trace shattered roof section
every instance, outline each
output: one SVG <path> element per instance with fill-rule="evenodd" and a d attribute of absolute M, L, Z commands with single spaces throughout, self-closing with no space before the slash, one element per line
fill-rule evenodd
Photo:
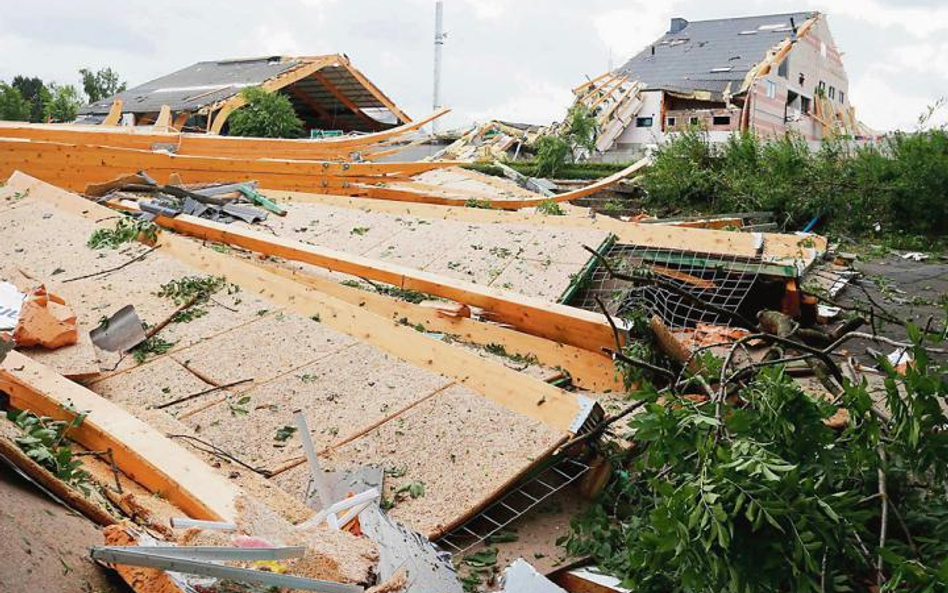
<path fill-rule="evenodd" d="M 178 71 L 161 77 L 84 107 L 80 110 L 80 114 L 108 113 L 114 99 L 122 99 L 125 111 L 142 113 L 159 111 L 165 103 L 174 111 L 193 111 L 235 94 L 247 86 L 255 86 L 299 66 L 300 60 L 278 56 L 258 58 L 199 62 Z"/>
<path fill-rule="evenodd" d="M 685 27 L 674 33 L 668 32 L 620 67 L 619 72 L 643 83 L 649 88 L 689 93 L 697 91 L 709 91 L 720 95 L 731 82 L 731 91 L 736 92 L 749 70 L 764 58 L 767 51 L 794 34 L 793 27 L 799 28 L 803 23 L 817 13 L 810 12 L 780 14 L 689 22 L 685 21 Z"/>

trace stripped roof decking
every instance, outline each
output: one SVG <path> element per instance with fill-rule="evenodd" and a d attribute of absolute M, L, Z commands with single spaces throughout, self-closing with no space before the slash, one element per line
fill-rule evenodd
<path fill-rule="evenodd" d="M 255 381 L 168 410 L 197 435 L 269 470 L 301 452 L 296 438 L 281 449 L 270 428 L 291 423 L 292 409 L 302 403 L 318 444 L 341 443 L 355 436 L 331 458 L 335 468 L 346 465 L 337 460 L 367 461 L 359 451 L 383 451 L 379 460 L 392 466 L 415 463 L 400 456 L 399 451 L 426 461 L 400 480 L 390 480 L 388 495 L 405 481 L 418 480 L 428 484 L 428 496 L 404 501 L 393 515 L 423 532 L 433 533 L 473 510 L 472 505 L 483 500 L 531 466 L 561 440 L 564 434 L 539 422 L 517 414 L 433 372 L 411 365 L 317 322 L 260 299 L 245 290 L 234 294 L 219 294 L 206 315 L 189 323 L 174 324 L 162 336 L 175 343 L 170 352 L 140 365 L 126 359 L 113 374 L 91 384 L 92 389 L 134 409 L 166 402 L 186 389 L 171 387 L 188 372 L 211 384 L 249 376 Z M 158 251 L 113 274 L 62 284 L 55 280 L 108 269 L 146 249 L 135 244 L 116 251 L 91 252 L 84 244 L 97 225 L 28 196 L 5 208 L 0 228 L 6 238 L 0 249 L 0 269 L 4 278 L 23 270 L 37 278 L 50 279 L 50 288 L 65 298 L 78 314 L 80 325 L 88 329 L 123 304 L 133 303 L 145 322 L 156 323 L 174 311 L 175 304 L 156 295 L 162 282 L 200 273 Z M 441 440 L 400 427 L 417 422 L 410 406 L 427 402 L 419 431 L 434 426 Z M 467 483 L 462 495 L 441 489 Z M 351 373 L 332 375 L 349 361 Z M 454 436 L 461 440 L 447 448 L 443 440 Z M 492 436 L 470 443 L 470 434 Z M 466 450 L 477 452 L 465 458 L 457 453 Z M 485 427 L 479 423 L 490 420 L 497 426 Z M 238 469 L 225 464 L 221 471 Z M 469 484 L 469 475 L 480 476 Z M 238 403 L 247 394 L 251 399 Z"/>

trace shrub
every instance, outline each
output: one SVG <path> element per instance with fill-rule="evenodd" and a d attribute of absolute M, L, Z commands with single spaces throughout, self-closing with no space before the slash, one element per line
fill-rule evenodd
<path fill-rule="evenodd" d="M 298 117 L 289 99 L 285 96 L 278 93 L 272 93 L 258 87 L 250 87 L 241 92 L 247 103 L 235 111 L 230 117 L 228 121 L 230 135 L 253 137 L 284 138 L 295 138 L 301 136 L 303 129 L 303 123 Z"/>
<path fill-rule="evenodd" d="M 948 367 L 930 364 L 917 328 L 910 328 L 916 363 L 902 375 L 885 363 L 885 402 L 892 420 L 881 420 L 865 385 L 846 384 L 840 403 L 850 413 L 844 429 L 829 428 L 825 421 L 836 412 L 835 406 L 802 390 L 781 368 L 764 369 L 740 394 L 740 400 L 720 407 L 712 400 L 703 402 L 659 392 L 642 381 L 637 397 L 647 400 L 646 408 L 629 422 L 638 446 L 620 455 L 615 479 L 591 511 L 575 521 L 566 547 L 574 555 L 591 556 L 596 565 L 621 577 L 624 585 L 640 592 L 825 592 L 874 590 L 879 562 L 885 591 L 943 591 L 948 577 L 948 441 L 943 430 L 948 420 L 943 403 L 948 395 Z"/>
<path fill-rule="evenodd" d="M 871 231 L 877 222 L 882 224 L 883 232 L 934 235 L 948 232 L 948 147 L 948 133 L 942 129 L 894 134 L 878 145 L 855 148 L 838 139 L 825 140 L 818 151 L 811 150 L 803 139 L 794 134 L 765 142 L 752 133 L 734 134 L 724 144 L 711 145 L 706 133 L 696 130 L 684 132 L 660 147 L 641 184 L 646 193 L 645 207 L 667 214 L 695 210 L 708 214 L 749 210 L 770 210 L 791 229 L 797 229 L 818 215 L 834 230 L 861 234 Z"/>
<path fill-rule="evenodd" d="M 566 162 L 570 154 L 570 147 L 567 141 L 558 136 L 552 135 L 546 135 L 539 138 L 536 143 L 536 157 L 537 163 L 536 176 L 543 177 L 555 177 Z"/>

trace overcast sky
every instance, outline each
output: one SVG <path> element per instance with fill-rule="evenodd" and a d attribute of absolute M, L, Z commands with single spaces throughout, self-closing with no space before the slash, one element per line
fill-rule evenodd
<path fill-rule="evenodd" d="M 672 15 L 694 20 L 817 9 L 825 12 L 849 73 L 850 96 L 860 118 L 876 129 L 912 128 L 925 107 L 948 93 L 948 4 L 942 0 L 720 0 L 713 2 L 694 0 L 445 0 L 445 30 L 449 33 L 444 50 L 443 103 L 454 109 L 447 126 L 494 118 L 543 124 L 561 116 L 570 102 L 570 88 L 608 69 L 611 57 L 615 67 L 663 33 Z M 0 0 L 4 17 L 0 21 L 0 80 L 23 73 L 62 83 L 78 83 L 78 68 L 112 66 L 133 86 L 201 60 L 280 54 L 295 55 L 343 53 L 412 117 L 431 112 L 434 0 L 203 0 L 43 1 L 41 11 L 19 0 Z"/>

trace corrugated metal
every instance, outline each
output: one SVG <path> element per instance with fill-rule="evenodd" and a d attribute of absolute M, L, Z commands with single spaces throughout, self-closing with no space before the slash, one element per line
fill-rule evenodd
<path fill-rule="evenodd" d="M 676 33 L 667 33 L 639 53 L 619 68 L 619 72 L 646 84 L 648 88 L 671 90 L 686 93 L 703 90 L 720 94 L 731 81 L 731 92 L 736 92 L 748 71 L 764 58 L 767 51 L 792 35 L 791 20 L 798 28 L 815 13 L 801 12 L 692 22 Z M 725 72 L 714 72 L 714 69 L 731 68 Z"/>

